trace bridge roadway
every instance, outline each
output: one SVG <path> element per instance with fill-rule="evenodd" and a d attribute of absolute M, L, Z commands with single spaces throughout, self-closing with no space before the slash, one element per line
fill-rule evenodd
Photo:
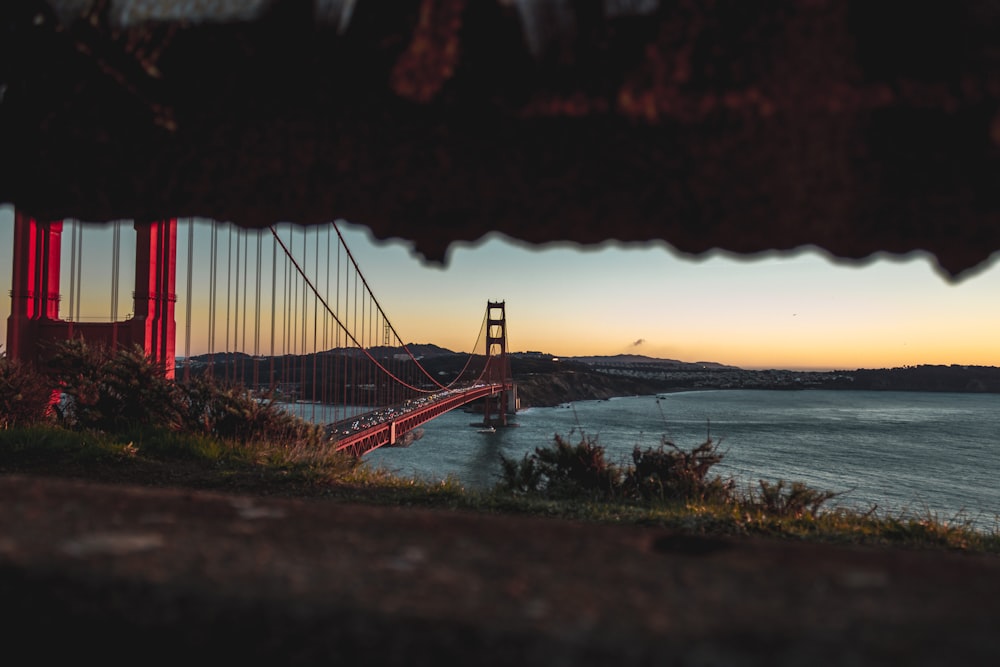
<path fill-rule="evenodd" d="M 394 412 L 391 417 L 359 429 L 351 426 L 362 421 L 370 414 L 355 416 L 330 426 L 332 437 L 336 438 L 337 451 L 349 450 L 353 455 L 360 456 L 378 447 L 395 444 L 407 433 L 436 417 L 444 413 L 479 399 L 496 395 L 513 387 L 510 383 L 487 383 L 474 385 L 461 390 L 452 390 L 428 396 L 427 403 L 415 408 L 406 407 L 400 412 Z"/>

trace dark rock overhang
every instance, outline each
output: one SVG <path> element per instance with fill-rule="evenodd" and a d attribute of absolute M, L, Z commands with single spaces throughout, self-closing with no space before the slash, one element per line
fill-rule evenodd
<path fill-rule="evenodd" d="M 932 253 L 950 277 L 981 265 L 1000 245 L 1000 7 L 990 0 L 933 3 L 850 1 L 537 0 L 299 0 L 184 2 L 161 0 L 5 0 L 0 11 L 3 33 L 0 63 L 0 199 L 38 218 L 96 220 L 200 216 L 253 227 L 284 221 L 314 224 L 341 218 L 369 226 L 377 238 L 408 238 L 427 259 L 442 260 L 450 243 L 497 231 L 530 243 L 664 240 L 682 252 L 788 250 L 811 244 L 844 259 L 922 250 Z"/>

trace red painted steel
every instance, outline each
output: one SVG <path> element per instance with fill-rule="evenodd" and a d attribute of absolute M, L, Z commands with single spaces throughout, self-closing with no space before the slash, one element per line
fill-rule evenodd
<path fill-rule="evenodd" d="M 8 318 L 7 343 L 7 356 L 12 359 L 25 360 L 32 359 L 36 356 L 39 339 L 37 328 L 40 320 L 58 320 L 60 260 L 62 221 L 37 221 L 15 210 L 12 269 L 11 312 Z"/>
<path fill-rule="evenodd" d="M 134 316 L 131 322 L 131 343 L 141 345 L 150 358 L 163 365 L 168 378 L 174 378 L 176 324 L 175 320 L 176 246 L 176 219 L 136 224 L 136 261 L 134 301 Z"/>
<path fill-rule="evenodd" d="M 59 291 L 62 221 L 37 221 L 16 210 L 12 264 L 11 314 L 8 319 L 7 352 L 9 358 L 31 362 L 38 360 L 49 342 L 80 337 L 89 343 L 114 347 L 136 344 L 141 346 L 149 357 L 162 365 L 167 377 L 174 378 L 176 324 L 174 319 L 176 264 L 176 219 L 134 224 L 137 234 L 136 255 L 136 284 L 134 294 L 134 317 L 123 322 L 84 323 L 60 320 L 59 315 Z"/>
<path fill-rule="evenodd" d="M 395 444 L 401 436 L 436 417 L 444 413 L 476 400 L 502 394 L 510 389 L 508 382 L 475 387 L 464 392 L 450 395 L 436 401 L 429 405 L 404 413 L 396 418 L 376 425 L 345 437 L 337 441 L 336 450 L 347 451 L 358 457 L 382 446 Z"/>
<path fill-rule="evenodd" d="M 486 358 L 486 368 L 483 375 L 484 379 L 489 382 L 508 382 L 511 376 L 507 348 L 505 305 L 504 301 L 495 302 L 487 301 Z M 503 390 L 498 393 L 499 403 L 497 414 L 500 425 L 507 426 L 507 390 Z M 487 400 L 484 405 L 484 425 L 491 426 L 493 422 L 491 401 Z"/>
<path fill-rule="evenodd" d="M 8 327 L 8 354 L 13 358 L 35 361 L 43 351 L 45 342 L 80 337 L 90 343 L 115 347 L 138 344 L 153 361 L 162 363 L 167 377 L 174 378 L 176 279 L 176 219 L 135 223 L 136 238 L 134 307 L 132 317 L 122 322 L 83 323 L 59 320 L 59 288 L 62 221 L 39 222 L 16 211 L 14 240 L 12 306 Z M 342 437 L 335 446 L 359 456 L 379 447 L 395 444 L 417 427 L 446 412 L 484 398 L 484 424 L 492 424 L 495 397 L 499 397 L 498 421 L 506 425 L 507 393 L 513 390 L 507 350 L 505 302 L 487 302 L 486 364 L 475 385 L 464 389 L 448 389 L 427 372 L 407 349 L 410 360 L 444 392 L 427 396 L 428 403 L 402 412 L 384 411 L 385 421 Z M 416 387 L 398 377 L 370 353 L 329 307 L 273 229 L 272 233 L 292 260 L 297 271 L 327 311 L 372 365 L 401 387 L 420 391 Z M 354 267 L 362 282 L 363 277 L 355 262 Z M 392 329 L 386 320 L 385 329 Z"/>

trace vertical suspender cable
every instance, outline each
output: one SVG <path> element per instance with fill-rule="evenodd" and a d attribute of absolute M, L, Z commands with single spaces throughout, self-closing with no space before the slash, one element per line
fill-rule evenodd
<path fill-rule="evenodd" d="M 281 381 L 284 382 L 288 379 L 287 375 L 288 357 L 289 352 L 288 343 L 289 337 L 288 333 L 291 327 L 290 314 L 289 294 L 291 293 L 290 279 L 291 271 L 288 260 L 287 253 L 283 257 L 284 265 L 282 307 L 283 305 L 282 348 Z"/>
<path fill-rule="evenodd" d="M 289 341 L 292 357 L 289 361 L 290 365 L 289 375 L 298 385 L 298 392 L 297 397 L 301 397 L 301 388 L 302 378 L 298 377 L 299 371 L 298 358 L 300 354 L 299 339 L 299 295 L 300 277 L 294 269 L 293 257 L 289 255 L 289 278 L 292 289 L 290 296 L 290 309 L 291 315 L 290 320 Z M 291 226 L 289 240 L 289 248 L 294 249 L 296 226 Z"/>
<path fill-rule="evenodd" d="M 367 326 L 368 321 L 367 312 L 367 307 L 365 291 L 363 289 L 360 294 L 361 304 L 361 318 L 360 322 L 361 330 L 361 337 L 360 339 L 362 348 L 367 349 L 371 349 L 371 344 L 366 335 L 370 337 L 370 333 Z M 371 409 L 370 374 L 370 364 L 365 358 L 362 368 L 363 378 L 362 382 L 365 387 L 366 408 Z"/>
<path fill-rule="evenodd" d="M 80 322 L 81 295 L 82 281 L 82 254 L 84 237 L 83 233 L 82 224 L 78 221 L 77 223 L 79 227 L 78 232 L 79 242 L 77 246 L 77 250 L 78 256 L 76 264 L 76 292 L 75 307 L 76 305 L 75 321 Z"/>
<path fill-rule="evenodd" d="M 371 349 L 371 342 L 369 341 L 368 324 L 368 304 L 366 299 L 364 290 L 361 290 L 361 347 L 365 349 Z M 361 368 L 363 379 L 362 381 L 365 386 L 365 408 L 372 409 L 372 396 L 369 390 L 371 383 L 371 365 L 366 358 L 364 364 Z"/>
<path fill-rule="evenodd" d="M 209 273 L 208 295 L 209 299 L 208 307 L 207 338 L 207 351 L 209 355 L 208 363 L 210 368 L 212 361 L 214 326 L 214 291 L 213 287 L 214 283 L 215 235 L 215 221 L 210 222 L 209 239 L 210 240 L 208 265 Z"/>
<path fill-rule="evenodd" d="M 117 321 L 119 316 L 119 309 L 121 269 L 121 245 L 122 223 L 121 219 L 115 222 L 115 247 L 114 251 L 115 255 L 114 268 L 114 298 L 113 302 L 114 308 L 114 312 L 112 317 L 113 321 Z"/>
<path fill-rule="evenodd" d="M 291 350 L 293 355 L 298 354 L 298 294 L 299 280 L 297 275 L 293 272 L 291 263 L 289 263 L 289 278 L 293 287 L 291 295 L 291 311 L 290 330 Z M 295 226 L 290 227 L 289 242 L 289 248 L 294 248 L 294 240 Z"/>
<path fill-rule="evenodd" d="M 277 382 L 280 383 L 284 372 L 285 330 L 287 326 L 287 303 L 284 297 L 287 290 L 287 267 L 284 263 L 288 260 L 283 254 L 281 257 L 282 264 L 281 273 L 281 308 L 282 316 L 278 323 L 280 326 L 280 344 L 278 348 L 281 356 L 277 371 Z M 277 298 L 278 290 L 275 293 Z"/>
<path fill-rule="evenodd" d="M 357 350 L 351 349 L 351 380 L 350 384 L 352 389 L 351 402 L 358 407 L 362 406 L 360 393 L 357 386 L 358 358 Z M 350 335 L 356 342 L 357 338 L 357 284 L 355 279 L 353 306 L 350 301 L 350 293 L 347 294 L 347 304 L 349 313 L 353 312 L 350 321 Z M 346 268 L 345 273 L 346 278 L 350 281 L 351 275 L 350 270 Z"/>
<path fill-rule="evenodd" d="M 335 379 L 332 384 L 334 393 L 333 400 L 336 405 L 344 404 L 344 409 L 343 414 L 341 418 L 347 419 L 346 380 L 346 358 L 344 358 L 340 343 L 341 337 L 340 327 L 337 327 L 335 337 L 335 347 L 338 353 L 334 358 L 334 366 L 333 371 Z M 342 316 L 340 307 L 341 255 L 341 246 L 338 240 L 337 253 L 337 264 L 336 266 L 337 278 L 335 282 L 336 296 L 335 301 L 335 312 L 338 318 Z M 345 370 L 344 381 L 344 391 L 339 394 L 339 401 L 337 389 L 341 387 L 337 364 L 339 360 Z"/>
<path fill-rule="evenodd" d="M 325 404 L 329 404 L 331 399 L 330 382 L 333 371 L 332 364 L 334 356 L 330 353 L 331 345 L 329 334 L 330 317 L 328 313 L 324 313 L 323 326 L 323 349 L 328 352 L 324 355 L 323 374 L 323 400 Z M 326 262 L 326 288 L 325 295 L 328 302 L 330 301 L 330 297 L 331 269 L 330 265 L 331 247 L 331 240 L 330 227 L 328 224 L 325 228 L 327 233 Z"/>
<path fill-rule="evenodd" d="M 375 318 L 376 310 L 372 301 L 371 295 L 369 295 L 369 331 L 370 347 L 378 348 L 379 342 L 378 338 L 379 332 L 375 326 Z M 370 365 L 371 369 L 371 385 L 376 389 L 379 383 L 379 371 L 374 365 Z M 380 405 L 377 388 L 372 394 L 373 407 Z"/>
<path fill-rule="evenodd" d="M 241 274 L 240 263 L 241 241 L 240 230 L 238 227 L 235 231 L 236 241 L 235 256 L 234 293 L 233 316 L 233 354 L 231 358 L 233 378 L 233 382 L 238 382 L 237 377 L 238 364 L 237 361 L 237 356 L 240 351 L 239 342 L 239 323 L 240 293 L 240 278 Z"/>
<path fill-rule="evenodd" d="M 308 304 L 308 291 L 304 283 L 302 286 L 301 347 L 300 368 L 299 374 L 300 390 L 300 395 L 305 399 L 306 375 Z M 302 229 L 303 253 L 303 265 L 307 274 L 307 265 L 308 255 L 306 247 L 307 243 L 307 227 L 303 224 Z M 303 279 L 300 277 L 296 281 L 297 286 Z"/>
<path fill-rule="evenodd" d="M 366 291 L 362 291 L 362 328 L 363 336 L 362 340 L 363 344 L 367 349 L 371 350 L 376 343 L 370 324 L 371 314 L 370 302 Z M 366 363 L 366 383 L 369 387 L 368 395 L 370 408 L 374 408 L 374 393 L 370 388 L 374 386 L 374 377 L 375 369 L 370 363 Z M 364 337 L 367 330 L 367 341 Z"/>
<path fill-rule="evenodd" d="M 358 357 L 357 350 L 352 348 L 351 361 L 351 385 L 352 389 L 351 402 L 359 408 L 363 406 L 362 397 L 358 388 Z M 353 339 L 352 343 L 356 344 L 357 334 L 357 285 L 355 280 L 353 291 L 354 295 L 353 303 L 351 300 L 352 295 L 349 290 L 347 294 L 347 305 L 350 316 L 350 331 Z M 349 282 L 353 275 L 349 267 L 345 267 L 345 275 Z"/>
<path fill-rule="evenodd" d="M 248 261 L 248 256 L 249 236 L 246 229 L 241 228 L 244 241 L 243 278 L 244 282 L 243 287 L 243 306 L 240 311 L 242 318 L 242 323 L 241 328 L 242 334 L 240 351 L 245 354 L 241 356 L 240 368 L 240 381 L 241 385 L 246 384 L 246 378 L 245 374 L 246 366 L 246 329 L 247 303 L 247 284 L 249 268 Z"/>
<path fill-rule="evenodd" d="M 259 390 L 259 374 L 258 361 L 260 354 L 261 290 L 262 264 L 261 229 L 258 228 L 256 242 L 256 266 L 255 285 L 254 350 L 253 375 L 253 382 L 256 390 Z"/>
<path fill-rule="evenodd" d="M 112 251 L 113 255 L 112 259 L 111 312 L 111 322 L 117 322 L 118 316 L 118 298 L 119 284 L 120 262 L 120 243 L 121 223 L 120 219 L 113 222 Z"/>
<path fill-rule="evenodd" d="M 191 338 L 192 324 L 191 319 L 192 315 L 193 271 L 194 239 L 194 219 L 190 218 L 188 222 L 188 237 L 186 277 L 187 282 L 186 286 L 185 323 L 185 370 L 184 377 L 185 381 L 190 381 L 191 359 Z"/>
<path fill-rule="evenodd" d="M 280 375 L 282 383 L 287 380 L 287 367 L 289 350 L 288 347 L 288 332 L 291 325 L 289 305 L 289 296 L 291 288 L 289 284 L 290 278 L 290 269 L 287 254 L 283 255 L 283 273 L 282 306 L 283 310 L 282 331 L 282 359 Z"/>
<path fill-rule="evenodd" d="M 358 357 L 348 343 L 357 340 L 357 325 L 358 319 L 356 311 L 357 305 L 351 303 L 351 277 L 350 270 L 345 265 L 344 270 L 344 311 L 350 328 L 345 330 L 348 335 L 344 337 L 344 348 L 348 353 L 347 359 L 344 360 L 350 371 L 345 368 L 344 372 L 347 379 L 347 386 L 351 391 L 348 401 L 351 405 L 360 407 L 357 383 L 357 375 Z"/>
<path fill-rule="evenodd" d="M 269 391 L 273 395 L 275 388 L 275 347 L 277 314 L 276 312 L 277 290 L 277 242 L 272 234 L 271 240 L 272 244 L 272 277 L 271 300 L 270 341 L 270 368 Z"/>
<path fill-rule="evenodd" d="M 328 405 L 328 397 L 329 363 L 331 356 L 328 351 L 330 347 L 328 338 L 329 320 L 329 314 L 324 312 L 323 317 L 323 337 L 322 348 L 324 352 L 321 375 L 321 399 L 325 405 Z M 328 304 L 330 301 L 330 241 L 329 226 L 324 226 L 327 233 L 326 240 L 327 242 L 326 247 L 325 260 L 326 276 L 324 297 Z"/>
<path fill-rule="evenodd" d="M 286 337 L 284 342 L 287 350 L 283 372 L 285 382 L 293 381 L 294 365 L 293 361 L 290 357 L 294 355 L 296 349 L 295 345 L 297 334 L 297 327 L 294 319 L 297 308 L 297 286 L 294 282 L 293 268 L 286 253 L 285 261 L 286 265 L 286 282 L 287 286 L 286 303 Z M 289 244 L 292 244 L 294 237 L 294 227 L 289 227 Z"/>
<path fill-rule="evenodd" d="M 319 303 L 318 295 L 313 295 L 313 343 L 312 347 L 313 363 L 312 392 L 312 418 L 315 423 L 316 416 L 317 388 L 318 372 L 318 355 L 319 351 L 318 342 L 318 325 L 319 311 L 318 307 Z M 318 274 L 319 268 L 319 227 L 316 227 L 314 255 L 315 259 L 314 268 Z"/>
<path fill-rule="evenodd" d="M 358 387 L 358 371 L 361 355 L 356 353 L 354 356 L 354 370 L 351 374 L 354 379 L 354 392 L 357 397 L 359 406 L 364 406 L 364 398 L 361 394 L 361 390 Z M 358 277 L 354 274 L 354 318 L 351 322 L 351 328 L 354 332 L 354 338 L 357 339 L 358 329 Z M 362 339 L 360 345 L 364 346 L 364 333 L 362 330 Z"/>
<path fill-rule="evenodd" d="M 224 357 L 225 361 L 224 372 L 224 377 L 229 381 L 229 368 L 231 361 L 229 342 L 230 324 L 230 315 L 232 287 L 232 249 L 233 224 L 228 225 L 227 254 L 226 308 L 225 314 Z"/>
<path fill-rule="evenodd" d="M 302 328 L 301 335 L 300 382 L 303 399 L 307 396 L 305 391 L 306 387 L 306 371 L 308 316 L 308 291 L 304 283 L 302 285 L 302 304 L 301 324 Z M 307 274 L 308 264 L 308 255 L 306 247 L 307 243 L 307 227 L 303 224 L 302 229 L 303 251 L 303 262 L 304 270 Z M 300 275 L 296 284 L 302 283 L 303 279 Z"/>
<path fill-rule="evenodd" d="M 361 340 L 363 348 L 370 350 L 372 346 L 371 332 L 368 326 L 369 320 L 369 314 L 367 308 L 366 292 L 362 289 L 361 294 L 361 330 L 362 336 Z M 371 379 L 372 370 L 371 365 L 366 357 L 363 368 L 364 372 L 364 383 L 366 387 L 367 406 L 370 410 L 373 406 L 373 401 L 371 387 L 372 384 Z"/>
<path fill-rule="evenodd" d="M 208 373 L 211 378 L 214 374 L 215 331 L 216 323 L 216 285 L 217 265 L 218 223 L 215 221 L 211 221 L 211 234 L 209 268 L 209 315 L 208 330 L 209 334 L 208 345 L 209 358 L 208 367 Z"/>
<path fill-rule="evenodd" d="M 74 318 L 76 268 L 77 238 L 78 223 L 73 220 L 71 229 L 70 274 L 69 298 L 68 313 L 68 319 L 72 321 Z"/>

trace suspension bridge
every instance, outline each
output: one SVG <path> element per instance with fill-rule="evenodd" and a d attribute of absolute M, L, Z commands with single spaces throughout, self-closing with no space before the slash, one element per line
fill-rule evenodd
<path fill-rule="evenodd" d="M 264 400 L 276 401 L 302 417 L 323 425 L 338 449 L 360 456 L 378 447 L 409 444 L 420 434 L 420 426 L 446 412 L 475 404 L 485 426 L 505 425 L 517 402 L 508 356 L 505 302 L 489 300 L 473 346 L 460 367 L 434 371 L 428 361 L 408 347 L 375 296 L 336 223 L 306 226 L 285 224 L 253 229 L 222 223 L 175 219 L 97 224 L 69 220 L 42 221 L 15 210 L 10 314 L 7 321 L 7 356 L 32 363 L 41 359 L 55 340 L 82 339 L 90 345 L 111 347 L 140 346 L 168 377 L 182 381 L 206 374 L 224 383 L 246 388 Z M 107 279 L 94 279 L 93 255 Z M 134 279 L 131 303 L 120 289 Z M 184 279 L 182 294 L 177 293 L 178 271 Z M 177 315 L 183 319 L 178 341 Z M 127 258 L 134 244 L 134 264 Z"/>

